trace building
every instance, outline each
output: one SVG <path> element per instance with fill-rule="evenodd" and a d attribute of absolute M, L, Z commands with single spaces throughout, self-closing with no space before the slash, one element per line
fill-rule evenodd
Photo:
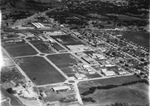
<path fill-rule="evenodd" d="M 28 32 L 26 33 L 25 33 L 27 37 L 34 37 L 34 34 L 33 34 L 29 32 Z"/>
<path fill-rule="evenodd" d="M 51 31 L 46 31 L 43 33 L 50 36 L 61 35 L 65 35 L 67 34 L 61 31 L 57 31 L 49 32 Z"/>
<path fill-rule="evenodd" d="M 102 59 L 106 59 L 104 55 L 95 53 L 93 53 L 92 58 L 97 58 Z"/>
<path fill-rule="evenodd" d="M 12 88 L 15 92 L 16 90 L 16 92 L 18 95 L 19 96 L 27 98 L 35 98 L 37 96 L 35 92 L 34 92 L 32 87 L 26 87 L 28 86 L 25 87 L 20 84 L 17 86 Z"/>
<path fill-rule="evenodd" d="M 47 38 L 43 36 L 39 36 L 39 38 L 43 41 L 49 41 L 49 39 L 47 39 Z"/>
<path fill-rule="evenodd" d="M 127 72 L 125 71 L 119 71 L 117 72 L 121 75 L 127 74 Z"/>
<path fill-rule="evenodd" d="M 82 51 L 89 50 L 91 49 L 87 46 L 83 45 L 69 45 L 67 46 L 70 50 L 75 52 L 76 51 Z"/>
<path fill-rule="evenodd" d="M 52 88 L 53 91 L 57 93 L 61 92 L 65 92 L 69 90 L 70 90 L 72 89 L 68 86 L 66 85 L 62 86 L 57 86 Z"/>
<path fill-rule="evenodd" d="M 111 76 L 115 75 L 115 72 L 113 71 L 109 71 L 106 69 L 102 69 L 102 73 L 107 76 Z"/>
<path fill-rule="evenodd" d="M 76 73 L 75 76 L 76 79 L 81 80 L 86 78 L 87 77 L 83 74 Z"/>
<path fill-rule="evenodd" d="M 33 25 L 38 29 L 46 27 L 42 24 L 38 22 L 36 23 L 32 23 L 32 25 Z"/>
<path fill-rule="evenodd" d="M 80 57 L 88 63 L 91 64 L 100 64 L 92 58 L 88 56 L 83 56 L 85 57 Z"/>

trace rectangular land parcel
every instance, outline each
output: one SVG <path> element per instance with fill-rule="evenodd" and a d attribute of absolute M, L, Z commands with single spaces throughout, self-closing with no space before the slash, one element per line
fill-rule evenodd
<path fill-rule="evenodd" d="M 62 77 L 64 76 L 60 73 L 49 63 L 42 57 L 34 56 L 36 57 L 29 57 L 23 58 L 23 63 L 20 64 L 20 66 L 23 70 L 34 83 L 38 85 L 50 84 L 51 83 L 56 83 L 65 81 L 65 77 Z"/>
<path fill-rule="evenodd" d="M 74 56 L 69 53 L 65 53 L 63 54 L 59 54 L 49 55 L 47 56 L 49 60 L 50 60 L 55 64 L 57 65 L 55 66 L 59 66 L 57 67 L 62 68 L 72 66 L 75 64 L 77 64 L 77 60 Z"/>
<path fill-rule="evenodd" d="M 33 55 L 37 54 L 36 50 L 33 49 L 29 44 L 25 43 L 19 43 L 21 44 L 14 43 L 10 43 L 12 44 L 7 44 L 3 45 L 3 46 L 8 53 L 13 57 L 21 56 L 32 55 Z"/>

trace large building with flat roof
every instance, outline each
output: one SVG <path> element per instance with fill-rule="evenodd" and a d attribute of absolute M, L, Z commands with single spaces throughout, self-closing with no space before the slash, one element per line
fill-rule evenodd
<path fill-rule="evenodd" d="M 72 89 L 68 86 L 66 85 L 62 86 L 57 86 L 52 88 L 53 91 L 57 93 L 62 92 L 64 92 Z"/>

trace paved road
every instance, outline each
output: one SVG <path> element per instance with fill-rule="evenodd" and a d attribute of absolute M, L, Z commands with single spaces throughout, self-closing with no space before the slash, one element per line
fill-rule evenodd
<path fill-rule="evenodd" d="M 40 56 L 42 57 L 48 62 L 56 69 L 58 70 L 56 71 L 59 71 L 67 80 L 68 78 L 68 76 L 64 73 L 52 62 L 44 55 L 45 56 Z M 28 40 L 24 39 L 28 44 L 32 47 L 40 54 L 42 54 L 41 51 L 40 51 L 29 42 Z"/>
<path fill-rule="evenodd" d="M 72 85 L 74 85 L 74 89 L 76 94 L 76 98 L 77 98 L 79 103 L 82 105 L 83 105 L 83 102 L 79 91 L 78 87 L 77 83 L 78 85 L 78 81 L 74 81 L 76 82 Z"/>
<path fill-rule="evenodd" d="M 7 52 L 7 50 L 6 52 L 4 48 L 2 48 L 4 51 L 13 62 L 17 68 L 21 73 L 27 80 L 28 81 L 32 82 L 31 83 L 32 88 L 33 87 L 37 85 L 34 85 L 34 83 L 32 81 L 25 73 L 20 67 L 19 65 L 15 63 L 15 62 Z M 37 94 L 36 100 L 38 101 L 38 102 L 40 106 L 42 106 L 42 104 L 39 99 Z"/>

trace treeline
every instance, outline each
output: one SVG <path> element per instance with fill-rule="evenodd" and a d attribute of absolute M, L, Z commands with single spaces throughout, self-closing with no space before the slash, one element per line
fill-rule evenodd
<path fill-rule="evenodd" d="M 105 105 L 108 106 L 142 106 L 138 104 L 129 105 L 128 103 L 127 103 L 114 103 L 110 105 Z M 142 105 L 143 106 L 149 106 L 149 104 L 145 104 L 147 105 Z"/>
<path fill-rule="evenodd" d="M 77 13 L 83 15 L 85 15 L 94 11 L 94 12 L 99 14 L 103 14 L 103 15 L 107 13 L 123 14 L 125 15 L 127 13 L 133 14 L 137 14 L 139 15 L 143 14 L 143 18 L 144 17 L 148 14 L 149 14 L 149 12 L 144 10 L 144 11 L 139 10 L 142 9 L 149 9 L 149 2 L 146 0 L 128 0 L 128 5 L 124 6 L 119 6 L 114 4 L 107 1 L 108 2 L 99 1 L 101 0 L 88 1 L 72 0 L 63 0 L 62 2 L 67 6 L 70 12 Z"/>
<path fill-rule="evenodd" d="M 89 90 L 82 93 L 81 95 L 84 96 L 91 94 L 93 94 L 94 93 L 96 89 L 109 89 L 117 87 L 130 85 L 138 83 L 145 83 L 149 85 L 149 82 L 147 80 L 143 79 L 144 80 L 130 82 L 121 84 L 122 85 L 113 85 L 101 86 L 93 87 L 89 88 Z"/>

